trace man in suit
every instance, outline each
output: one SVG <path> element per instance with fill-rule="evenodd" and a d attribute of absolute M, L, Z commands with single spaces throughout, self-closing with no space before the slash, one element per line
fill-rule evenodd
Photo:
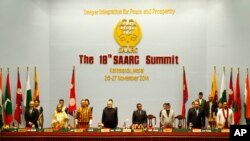
<path fill-rule="evenodd" d="M 142 110 L 142 105 L 143 104 L 139 103 L 136 105 L 137 109 L 137 110 L 134 111 L 132 117 L 132 123 L 135 124 L 142 124 L 145 128 L 147 125 L 147 114 L 145 110 Z"/>
<path fill-rule="evenodd" d="M 161 115 L 160 119 L 162 126 L 162 128 L 168 127 L 172 127 L 171 128 L 175 126 L 174 124 L 175 122 L 174 112 L 171 108 L 170 110 L 170 103 L 166 103 L 166 108 L 164 111 L 163 109 Z"/>
<path fill-rule="evenodd" d="M 34 107 L 34 101 L 30 101 L 29 106 L 30 107 L 25 110 L 25 113 L 26 127 L 32 128 L 34 125 L 36 129 L 37 127 L 38 129 L 38 125 L 37 121 L 39 116 L 39 111 L 35 108 Z"/>
<path fill-rule="evenodd" d="M 207 100 L 203 99 L 203 93 L 201 92 L 199 92 L 199 97 L 196 101 L 200 102 L 199 103 L 199 108 L 203 109 L 204 110 L 205 109 L 206 101 Z"/>
<path fill-rule="evenodd" d="M 117 127 L 118 121 L 118 112 L 117 107 L 113 108 L 113 100 L 111 99 L 109 99 L 107 103 L 107 107 L 104 108 L 102 115 L 102 122 L 105 128 L 113 128 Z"/>
<path fill-rule="evenodd" d="M 199 103 L 200 102 L 196 101 L 194 103 L 194 108 L 191 108 L 188 112 L 187 118 L 187 122 L 188 126 L 192 126 L 192 128 L 203 128 L 205 125 L 205 115 L 204 110 L 199 107 Z"/>
<path fill-rule="evenodd" d="M 208 123 L 211 122 L 215 121 L 217 106 L 218 108 L 217 103 L 218 102 L 213 101 L 213 97 L 210 95 L 207 102 L 206 101 L 205 108 L 205 115 L 208 122 Z"/>

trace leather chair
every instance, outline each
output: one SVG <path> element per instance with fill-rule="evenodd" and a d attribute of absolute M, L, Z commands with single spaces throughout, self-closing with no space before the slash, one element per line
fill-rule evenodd
<path fill-rule="evenodd" d="M 152 120 L 155 119 L 155 126 L 156 124 L 156 117 L 154 115 L 150 114 L 148 116 L 147 114 L 148 123 L 148 127 L 150 128 L 154 127 L 153 126 Z"/>
<path fill-rule="evenodd" d="M 175 118 L 175 122 L 177 119 L 178 123 L 179 124 L 176 124 L 178 128 L 186 128 L 186 117 L 185 117 L 181 115 L 177 115 Z"/>

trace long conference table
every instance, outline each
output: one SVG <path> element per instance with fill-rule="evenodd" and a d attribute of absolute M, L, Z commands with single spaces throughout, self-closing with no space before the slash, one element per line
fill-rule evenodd
<path fill-rule="evenodd" d="M 230 137 L 228 131 L 227 133 L 223 132 L 127 132 L 129 133 L 123 132 L 1 132 L 0 141 L 69 141 L 67 140 L 74 141 L 117 141 L 115 140 L 124 141 L 212 141 L 229 141 Z"/>

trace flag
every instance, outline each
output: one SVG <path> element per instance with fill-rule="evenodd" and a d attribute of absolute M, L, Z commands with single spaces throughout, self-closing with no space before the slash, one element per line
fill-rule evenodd
<path fill-rule="evenodd" d="M 27 69 L 27 75 L 26 90 L 26 97 L 24 103 L 26 108 L 29 108 L 29 104 L 31 100 L 32 102 L 32 97 L 30 84 L 29 69 Z"/>
<path fill-rule="evenodd" d="M 35 79 L 35 83 L 34 94 L 33 100 L 39 100 L 39 95 L 38 82 L 38 77 L 36 69 L 36 66 L 35 69 L 35 77 L 34 75 Z"/>
<path fill-rule="evenodd" d="M 183 95 L 182 110 L 182 116 L 185 117 L 186 111 L 185 105 L 188 100 L 188 89 L 187 85 L 185 72 L 185 68 L 183 66 Z"/>
<path fill-rule="evenodd" d="M 76 109 L 76 102 L 75 87 L 75 68 L 73 68 L 72 76 L 70 88 L 70 99 L 69 104 L 68 111 L 70 115 L 73 115 L 73 111 L 77 110 Z"/>
<path fill-rule="evenodd" d="M 241 104 L 240 89 L 239 74 L 239 68 L 238 70 L 236 82 L 236 89 L 235 98 L 234 111 L 234 115 L 235 125 L 238 125 L 240 123 L 241 115 Z"/>
<path fill-rule="evenodd" d="M 2 97 L 3 99 L 2 90 L 2 68 L 0 68 L 0 129 L 1 129 L 3 125 L 3 121 L 2 114 L 3 108 L 2 101 L 3 103 L 2 99 L 3 101 Z"/>
<path fill-rule="evenodd" d="M 249 85 L 248 70 L 247 68 L 246 78 L 245 83 L 245 118 L 249 120 L 250 118 L 250 96 L 249 89 L 250 91 Z"/>
<path fill-rule="evenodd" d="M 229 84 L 229 95 L 228 102 L 228 106 L 233 109 L 234 99 L 234 94 L 233 81 L 233 77 L 232 79 L 233 75 L 233 71 L 231 67 L 230 81 Z"/>
<path fill-rule="evenodd" d="M 211 95 L 212 96 L 214 101 L 217 101 L 218 99 L 217 93 L 217 89 L 216 76 L 216 67 L 214 67 L 214 72 L 212 80 L 212 84 Z"/>
<path fill-rule="evenodd" d="M 222 102 L 222 103 L 227 101 L 226 91 L 225 84 L 225 67 L 223 67 L 223 71 L 221 84 L 220 93 L 220 100 L 218 101 Z"/>
<path fill-rule="evenodd" d="M 22 108 L 22 100 L 23 102 L 22 93 L 21 83 L 20 79 L 19 70 L 18 68 L 18 75 L 17 86 L 16 97 L 16 101 L 15 114 L 14 114 L 15 116 L 15 120 L 20 124 L 21 124 L 21 120 Z"/>
<path fill-rule="evenodd" d="M 10 79 L 9 76 L 9 69 L 8 72 L 6 82 L 6 87 L 4 99 L 4 120 L 5 124 L 9 124 L 7 125 L 11 124 L 12 120 L 13 122 L 12 108 L 11 93 Z"/>

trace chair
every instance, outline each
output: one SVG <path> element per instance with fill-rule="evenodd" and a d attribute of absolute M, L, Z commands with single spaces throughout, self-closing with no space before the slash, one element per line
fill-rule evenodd
<path fill-rule="evenodd" d="M 148 116 L 147 114 L 148 123 L 148 127 L 150 128 L 154 127 L 153 126 L 152 120 L 155 119 L 155 126 L 156 124 L 156 117 L 154 115 L 150 114 Z"/>
<path fill-rule="evenodd" d="M 178 120 L 178 124 L 176 124 L 178 128 L 186 128 L 186 117 L 185 117 L 181 115 L 177 115 L 175 118 L 175 120 Z"/>

